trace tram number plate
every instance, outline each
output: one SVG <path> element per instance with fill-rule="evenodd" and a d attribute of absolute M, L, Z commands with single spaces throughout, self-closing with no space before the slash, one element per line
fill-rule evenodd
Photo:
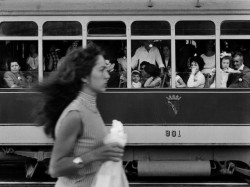
<path fill-rule="evenodd" d="M 176 138 L 174 137 L 179 138 L 181 137 L 181 131 L 179 130 L 166 130 L 165 132 L 165 136 L 171 138 L 171 137 Z"/>

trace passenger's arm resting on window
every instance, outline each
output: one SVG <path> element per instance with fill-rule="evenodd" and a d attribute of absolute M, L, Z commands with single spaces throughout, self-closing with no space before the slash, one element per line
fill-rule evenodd
<path fill-rule="evenodd" d="M 144 87 L 151 88 L 158 87 L 161 83 L 161 78 L 159 78 L 159 77 L 154 80 L 153 81 L 153 77 L 151 77 L 147 79 L 144 85 Z"/>
<path fill-rule="evenodd" d="M 195 77 L 192 73 L 189 78 L 187 83 L 188 87 L 197 87 L 205 83 L 205 78 L 202 76 L 196 78 L 198 79 L 195 79 Z"/>
<path fill-rule="evenodd" d="M 6 83 L 8 86 L 8 87 L 12 88 L 16 88 L 19 86 L 15 84 L 13 78 L 6 72 L 4 75 L 4 79 Z"/>

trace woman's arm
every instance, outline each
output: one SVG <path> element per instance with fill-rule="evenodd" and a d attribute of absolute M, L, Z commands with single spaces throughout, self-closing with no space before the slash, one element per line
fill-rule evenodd
<path fill-rule="evenodd" d="M 151 77 L 147 79 L 144 85 L 144 87 L 151 88 L 157 87 L 161 85 L 161 79 L 162 78 L 158 77 L 154 80 L 153 79 L 155 78 Z"/>
<path fill-rule="evenodd" d="M 186 87 L 186 85 L 181 77 L 179 77 L 179 79 L 177 81 L 179 84 L 178 88 L 182 88 Z"/>
<path fill-rule="evenodd" d="M 72 111 L 63 120 L 58 133 L 57 134 L 53 149 L 51 158 L 50 163 L 49 172 L 52 177 L 67 176 L 76 174 L 79 169 L 83 167 L 87 164 L 92 162 L 96 160 L 111 160 L 116 161 L 120 160 L 123 155 L 123 148 L 119 147 L 120 146 L 114 144 L 110 145 L 104 145 L 94 150 L 79 156 L 83 159 L 83 165 L 78 165 L 72 162 L 75 158 L 73 154 L 75 144 L 77 140 L 81 135 L 82 130 L 83 126 L 80 115 L 79 111 Z"/>
<path fill-rule="evenodd" d="M 205 78 L 203 74 L 200 74 L 199 77 L 198 75 L 196 80 L 195 77 L 193 74 L 191 74 L 188 80 L 187 85 L 187 86 L 193 88 L 191 87 L 195 88 L 198 87 L 202 85 L 204 86 L 205 82 Z"/>

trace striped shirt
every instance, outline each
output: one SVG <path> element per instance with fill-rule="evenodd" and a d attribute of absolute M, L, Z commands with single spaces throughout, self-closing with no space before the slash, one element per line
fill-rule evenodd
<path fill-rule="evenodd" d="M 105 127 L 104 123 L 98 110 L 96 104 L 96 98 L 92 96 L 86 94 L 82 92 L 80 92 L 77 98 L 67 107 L 65 109 L 61 115 L 56 125 L 55 134 L 57 136 L 61 123 L 62 119 L 71 111 L 79 111 L 80 113 L 83 126 L 83 130 L 82 135 L 77 141 L 74 147 L 73 157 L 77 157 L 98 147 L 102 145 L 104 138 L 108 133 Z M 82 169 L 79 170 L 77 176 L 67 176 L 59 177 L 56 183 L 56 187 L 90 187 L 93 181 L 95 175 L 101 166 L 102 162 L 98 161 L 95 161 L 85 165 Z"/>

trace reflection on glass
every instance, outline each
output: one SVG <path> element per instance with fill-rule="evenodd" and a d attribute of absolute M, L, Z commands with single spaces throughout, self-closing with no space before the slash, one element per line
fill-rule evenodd
<path fill-rule="evenodd" d="M 224 21 L 221 25 L 221 34 L 224 35 L 250 35 L 250 21 L 247 20 L 243 21 L 237 21 L 233 20 L 235 21 Z"/>
<path fill-rule="evenodd" d="M 82 34 L 82 27 L 80 23 L 76 21 L 48 21 L 50 22 L 46 22 L 43 26 L 43 35 L 46 36 L 81 36 Z"/>
<path fill-rule="evenodd" d="M 0 35 L 3 36 L 38 36 L 38 27 L 36 23 L 34 22 L 2 22 L 0 25 Z"/>
<path fill-rule="evenodd" d="M 132 23 L 131 28 L 131 34 L 134 35 L 170 35 L 170 24 L 168 22 L 164 21 L 136 21 Z"/>
<path fill-rule="evenodd" d="M 215 24 L 211 21 L 180 21 L 178 22 L 177 22 L 175 27 L 176 35 L 215 35 Z"/>

